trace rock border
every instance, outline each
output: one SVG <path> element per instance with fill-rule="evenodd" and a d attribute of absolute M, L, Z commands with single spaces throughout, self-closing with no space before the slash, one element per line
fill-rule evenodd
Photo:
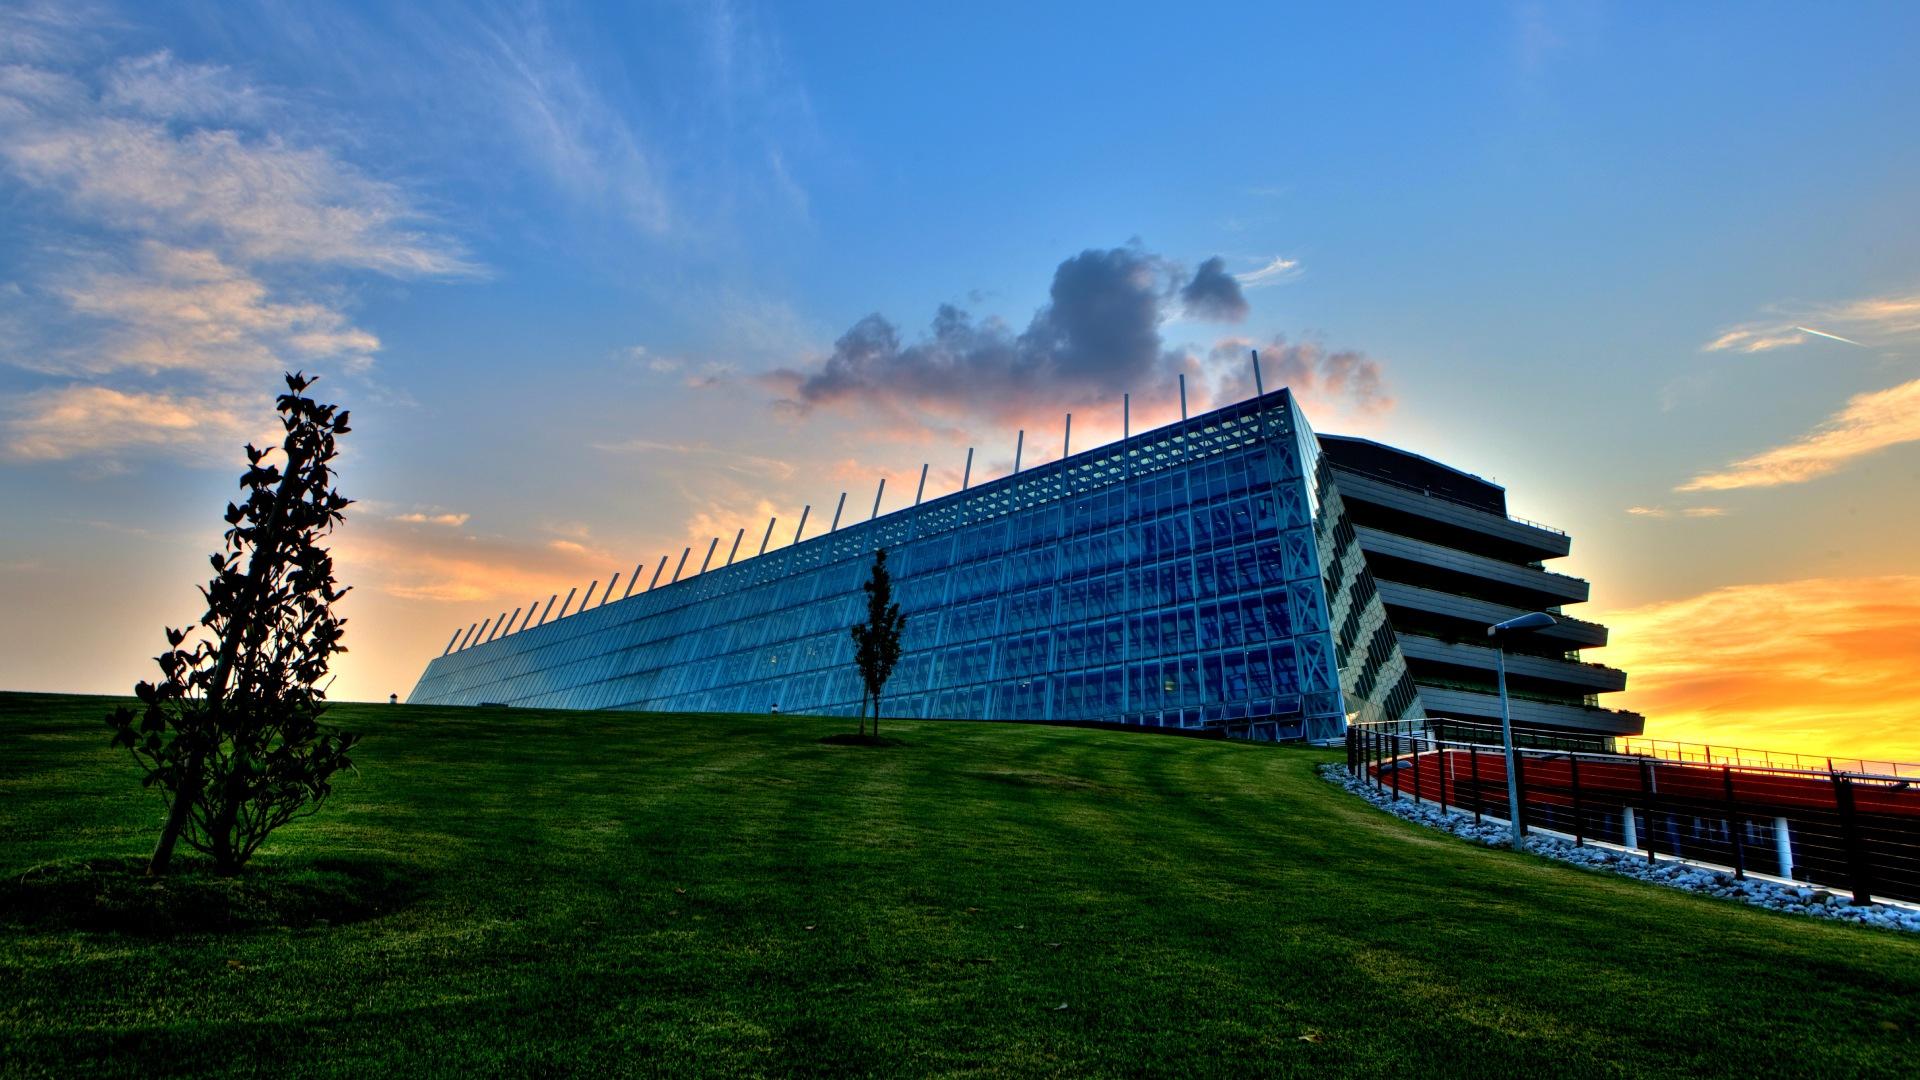
<path fill-rule="evenodd" d="M 1920 933 L 1920 910 L 1880 903 L 1859 904 L 1849 895 L 1811 886 L 1791 886 L 1751 877 L 1739 880 L 1729 873 L 1670 859 L 1649 865 L 1644 857 L 1596 845 L 1583 845 L 1533 832 L 1524 841 L 1526 851 L 1577 866 L 1606 871 L 1673 888 L 1744 902 L 1768 910 Z M 1475 823 L 1470 812 L 1440 808 L 1384 789 L 1378 791 L 1362 779 L 1348 775 L 1346 765 L 1335 763 L 1319 766 L 1320 777 L 1396 816 L 1486 847 L 1511 848 L 1510 829 L 1506 821 Z"/>

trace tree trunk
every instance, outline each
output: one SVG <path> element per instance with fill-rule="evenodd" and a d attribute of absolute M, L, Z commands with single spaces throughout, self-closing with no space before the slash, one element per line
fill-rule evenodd
<path fill-rule="evenodd" d="M 295 492 L 298 471 L 304 465 L 304 455 L 297 443 L 288 453 L 286 469 L 276 494 L 271 516 L 249 560 L 247 589 L 236 611 L 246 615 L 257 604 L 261 583 L 278 560 L 279 534 L 289 501 Z M 173 804 L 145 874 L 155 878 L 167 872 L 180 832 L 185 828 L 193 801 L 199 798 L 201 770 L 205 756 L 205 750 L 191 754 L 180 786 L 175 789 Z M 247 626 L 228 625 L 207 695 L 207 714 L 203 722 L 208 732 L 217 738 L 218 721 L 226 689 Z"/>
<path fill-rule="evenodd" d="M 196 751 L 190 755 L 186 763 L 183 775 L 175 789 L 173 799 L 156 848 L 152 854 L 146 872 L 147 877 L 157 877 L 164 874 L 170 862 L 178 837 L 184 829 L 193 801 L 197 798 L 200 772 L 203 766 L 203 753 Z"/>
<path fill-rule="evenodd" d="M 234 842 L 234 832 L 228 809 L 223 808 L 213 827 L 209 829 L 209 837 L 215 862 L 215 873 L 225 876 L 237 874 L 242 866 Z"/>
<path fill-rule="evenodd" d="M 244 798 L 244 785 L 237 779 L 241 763 L 235 762 L 230 765 L 227 781 L 219 796 L 220 802 L 208 826 L 209 840 L 214 854 L 216 874 L 231 875 L 239 872 L 242 860 L 234 842 L 237 820 Z"/>
<path fill-rule="evenodd" d="M 879 736 L 880 702 L 879 693 L 873 694 L 874 712 L 873 734 L 876 740 Z"/>

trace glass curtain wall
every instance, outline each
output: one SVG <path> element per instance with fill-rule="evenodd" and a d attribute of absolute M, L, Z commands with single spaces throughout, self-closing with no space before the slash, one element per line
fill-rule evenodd
<path fill-rule="evenodd" d="M 1280 391 L 435 659 L 409 698 L 410 702 L 611 709 L 852 714 L 861 702 L 848 628 L 864 616 L 864 583 L 876 548 L 886 546 L 906 624 L 903 653 L 882 702 L 886 716 L 1104 722 L 1223 730 L 1253 738 L 1335 738 L 1350 717 L 1412 714 L 1418 702 L 1312 433 L 1285 389 Z"/>

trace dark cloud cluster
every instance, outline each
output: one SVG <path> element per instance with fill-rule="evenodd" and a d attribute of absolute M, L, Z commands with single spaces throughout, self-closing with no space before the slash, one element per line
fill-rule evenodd
<path fill-rule="evenodd" d="M 876 313 L 863 318 L 842 335 L 823 364 L 810 370 L 780 369 L 764 379 L 781 394 L 780 407 L 800 414 L 822 406 L 861 408 L 891 420 L 933 417 L 1011 421 L 1043 411 L 1117 399 L 1119 394 L 1169 382 L 1177 371 L 1230 383 L 1236 378 L 1220 360 L 1229 343 L 1217 345 L 1206 364 L 1184 349 L 1170 349 L 1160 333 L 1163 322 L 1177 314 L 1212 321 L 1240 321 L 1250 309 L 1238 283 L 1219 256 L 1204 261 L 1193 274 L 1136 244 L 1103 250 L 1088 249 L 1057 266 L 1047 301 L 1020 330 L 996 318 L 978 319 L 954 305 L 941 305 L 924 336 L 909 343 L 895 323 Z M 1356 352 L 1327 353 L 1314 345 L 1281 344 L 1276 347 L 1273 387 L 1294 380 L 1371 409 L 1384 400 L 1377 364 Z M 1231 339 L 1244 366 L 1244 342 Z M 1196 384 L 1196 397 L 1217 397 Z"/>
<path fill-rule="evenodd" d="M 1312 413 L 1316 407 L 1367 415 L 1383 412 L 1394 404 L 1378 362 L 1360 350 L 1329 350 L 1312 341 L 1292 342 L 1277 334 L 1265 343 L 1239 338 L 1224 339 L 1213 346 L 1208 357 L 1215 369 L 1229 373 L 1220 395 L 1227 400 L 1253 393 L 1252 378 L 1247 358 L 1251 350 L 1258 349 L 1265 385 L 1270 389 L 1281 385 L 1291 388 Z"/>
<path fill-rule="evenodd" d="M 1180 297 L 1188 314 L 1197 318 L 1221 322 L 1238 322 L 1244 320 L 1250 309 L 1238 280 L 1225 270 L 1225 261 L 1216 255 L 1202 262 L 1189 283 L 1182 288 Z"/>
<path fill-rule="evenodd" d="M 1002 418 L 1021 413 L 1037 397 L 1053 404 L 1108 398 L 1168 371 L 1178 359 L 1165 350 L 1159 326 L 1177 302 L 1201 317 L 1239 317 L 1247 304 L 1219 258 L 1211 259 L 1186 281 L 1174 264 L 1134 244 L 1105 250 L 1087 250 L 1062 262 L 1056 269 L 1048 301 L 1019 332 L 998 319 L 977 320 L 954 305 L 941 305 L 924 339 L 904 344 L 898 326 L 878 314 L 866 316 L 840 337 L 822 368 L 809 373 L 783 369 L 772 377 L 793 408 L 859 403 L 890 408 L 910 406 L 945 415 L 964 413 Z"/>

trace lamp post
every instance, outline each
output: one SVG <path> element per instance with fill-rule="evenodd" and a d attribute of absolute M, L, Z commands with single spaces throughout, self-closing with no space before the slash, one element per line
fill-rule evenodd
<path fill-rule="evenodd" d="M 1516 851 L 1522 848 L 1520 801 L 1515 764 L 1515 752 L 1504 664 L 1504 635 L 1541 629 L 1555 625 L 1556 619 L 1543 612 L 1533 612 L 1487 627 L 1487 633 L 1495 642 L 1504 755 L 1508 793 L 1512 846 Z"/>

